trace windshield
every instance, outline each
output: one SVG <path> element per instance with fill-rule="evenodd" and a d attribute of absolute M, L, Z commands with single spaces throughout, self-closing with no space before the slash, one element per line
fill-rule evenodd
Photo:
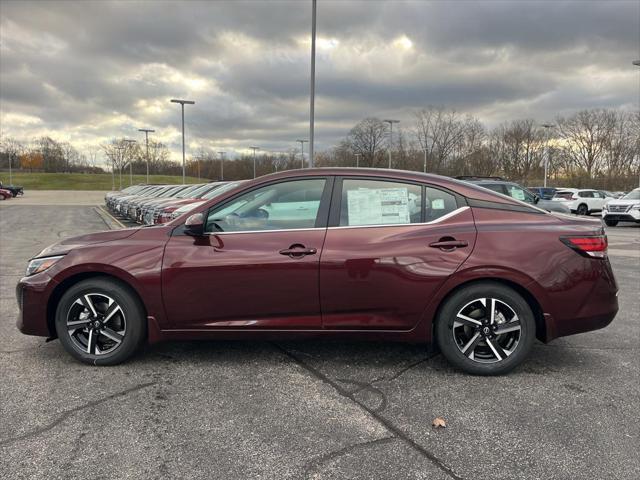
<path fill-rule="evenodd" d="M 202 199 L 209 200 L 214 198 L 221 194 L 230 190 L 241 184 L 243 182 L 229 182 L 231 183 L 222 184 L 205 195 L 201 197 Z"/>
<path fill-rule="evenodd" d="M 635 189 L 623 197 L 623 199 L 630 200 L 640 200 L 640 189 Z"/>

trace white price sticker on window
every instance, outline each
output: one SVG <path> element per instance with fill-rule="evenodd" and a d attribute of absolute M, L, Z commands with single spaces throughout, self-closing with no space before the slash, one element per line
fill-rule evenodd
<path fill-rule="evenodd" d="M 408 188 L 385 188 L 383 189 L 367 189 L 349 190 L 347 193 L 348 220 L 350 225 L 373 225 L 396 224 L 406 224 L 410 223 L 410 218 L 408 192 Z"/>

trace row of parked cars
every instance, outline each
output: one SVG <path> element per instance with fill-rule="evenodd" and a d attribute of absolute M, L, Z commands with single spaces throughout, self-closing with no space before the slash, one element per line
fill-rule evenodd
<path fill-rule="evenodd" d="M 187 185 L 139 185 L 131 186 L 121 191 L 107 193 L 105 197 L 105 204 L 110 211 L 120 217 L 133 222 L 147 225 L 162 224 L 172 220 L 207 201 L 225 189 L 237 184 L 233 182 L 211 182 Z"/>
<path fill-rule="evenodd" d="M 605 223 L 609 226 L 614 226 L 621 221 L 640 223 L 640 188 L 628 193 L 587 189 L 540 187 L 531 187 L 527 188 L 499 177 L 460 176 L 456 179 L 463 180 L 555 213 L 584 215 L 601 214 Z M 105 198 L 105 203 L 111 212 L 130 221 L 146 225 L 163 224 L 195 208 L 228 188 L 235 186 L 238 182 L 211 182 L 191 185 L 136 185 L 117 192 L 109 192 Z"/>

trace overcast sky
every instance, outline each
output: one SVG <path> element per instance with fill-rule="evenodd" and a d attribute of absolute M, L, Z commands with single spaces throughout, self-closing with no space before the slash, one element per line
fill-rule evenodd
<path fill-rule="evenodd" d="M 240 152 L 253 144 L 276 152 L 290 149 L 298 138 L 308 138 L 311 1 L 229 2 L 106 1 L 40 2 L 2 0 L 0 7 L 0 117 L 2 134 L 23 139 L 44 135 L 71 142 L 81 150 L 116 137 L 142 138 L 137 128 L 153 127 L 177 157 L 180 150 L 180 106 L 168 102 L 170 98 L 189 98 L 197 104 L 185 107 L 188 149 L 204 147 Z M 460 1 L 368 2 L 319 0 L 317 16 L 316 149 L 327 148 L 343 137 L 358 120 L 367 116 L 401 119 L 403 128 L 411 127 L 413 110 L 429 105 L 446 105 L 478 116 L 491 127 L 505 120 L 531 117 L 543 122 L 583 108 L 639 108 L 640 72 L 630 61 L 640 58 L 640 1 Z"/>

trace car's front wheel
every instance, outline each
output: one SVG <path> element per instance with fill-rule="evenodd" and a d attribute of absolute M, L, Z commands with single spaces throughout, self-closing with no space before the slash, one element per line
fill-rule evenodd
<path fill-rule="evenodd" d="M 67 352 L 77 359 L 85 363 L 97 365 L 113 365 L 123 362 L 134 354 L 146 337 L 146 324 L 144 310 L 138 299 L 128 288 L 116 281 L 104 278 L 94 278 L 82 281 L 72 286 L 64 293 L 57 306 L 55 324 L 57 335 Z"/>
<path fill-rule="evenodd" d="M 436 340 L 441 351 L 451 364 L 468 373 L 480 375 L 498 375 L 510 371 L 522 362 L 531 350 L 535 337 L 535 321 L 532 310 L 522 296 L 512 289 L 502 284 L 494 282 L 481 282 L 462 288 L 447 299 L 440 311 L 436 320 Z"/>

